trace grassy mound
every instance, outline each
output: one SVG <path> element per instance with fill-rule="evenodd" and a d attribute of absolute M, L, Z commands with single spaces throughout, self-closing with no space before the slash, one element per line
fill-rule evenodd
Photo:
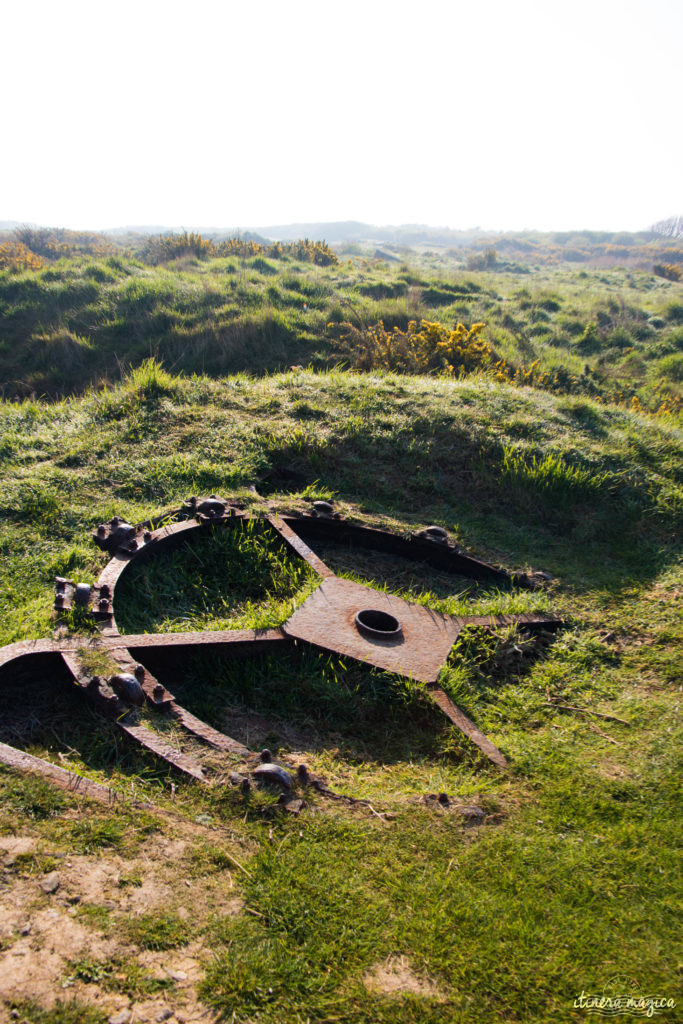
<path fill-rule="evenodd" d="M 456 257 L 444 260 L 437 271 L 356 258 L 323 266 L 285 254 L 275 261 L 235 255 L 203 258 L 189 254 L 154 267 L 126 256 L 64 258 L 41 270 L 0 271 L 0 373 L 6 397 L 46 396 L 50 398 L 79 393 L 102 381 L 119 381 L 125 373 L 153 355 L 168 371 L 216 375 L 239 372 L 262 374 L 301 364 L 321 369 L 340 364 L 357 368 L 409 370 L 420 373 L 463 373 L 481 369 L 553 392 L 670 412 L 680 411 L 683 350 L 681 284 L 644 271 L 578 269 L 572 264 L 544 267 L 521 282 L 518 274 L 496 271 L 467 272 Z M 463 331 L 481 323 L 480 345 L 456 353 L 442 341 L 458 335 L 460 323 Z M 409 324 L 428 323 L 424 342 L 416 347 Z"/>
<path fill-rule="evenodd" d="M 8 739 L 172 811 L 91 809 L 45 786 L 0 770 L 0 849 L 9 834 L 31 835 L 37 847 L 8 871 L 13 886 L 54 867 L 61 852 L 119 866 L 120 881 L 105 903 L 84 900 L 77 919 L 95 935 L 101 951 L 67 961 L 53 984 L 73 986 L 75 1002 L 52 1019 L 30 1001 L 18 1004 L 27 1020 L 93 1019 L 111 993 L 138 1001 L 166 996 L 177 1010 L 193 998 L 235 1021 L 539 1021 L 568 1018 L 580 992 L 600 992 L 616 973 L 637 978 L 643 992 L 674 996 L 676 762 L 675 731 L 680 641 L 678 542 L 681 525 L 681 435 L 669 421 L 591 400 L 493 381 L 296 370 L 268 377 L 181 377 L 146 361 L 116 386 L 48 404 L 30 400 L 0 404 L 1 642 L 49 635 L 53 575 L 93 581 L 105 559 L 88 538 L 92 526 L 116 513 L 136 522 L 193 494 L 238 496 L 253 509 L 303 507 L 316 497 L 334 497 L 341 512 L 404 530 L 438 522 L 465 548 L 512 568 L 543 569 L 554 578 L 543 591 L 494 591 L 337 553 L 348 575 L 382 584 L 449 611 L 557 610 L 568 625 L 552 646 L 529 657 L 519 635 L 465 635 L 443 677 L 443 684 L 512 761 L 505 775 L 491 768 L 429 707 L 419 689 L 342 660 L 309 652 L 228 665 L 203 657 L 183 665 L 184 699 L 196 714 L 302 759 L 338 789 L 371 801 L 380 816 L 315 799 L 296 821 L 264 815 L 264 799 L 221 787 L 197 791 L 142 754 L 117 744 L 115 727 L 90 715 L 68 690 L 51 699 L 44 679 L 31 682 L 34 714 Z M 121 622 L 127 630 L 229 627 L 280 622 L 311 582 L 255 532 L 227 539 L 213 554 L 199 546 L 173 554 L 176 588 L 152 564 L 130 580 Z M 150 951 L 200 965 L 157 977 L 150 973 Z M 163 904 L 140 909 L 129 893 L 163 883 Z M 485 823 L 469 827 L 462 806 L 477 806 Z M 451 795 L 451 810 L 422 798 L 443 791 Z M 559 709 L 559 705 L 610 715 L 609 719 Z M 6 686 L 5 722 L 11 722 L 10 693 Z"/>

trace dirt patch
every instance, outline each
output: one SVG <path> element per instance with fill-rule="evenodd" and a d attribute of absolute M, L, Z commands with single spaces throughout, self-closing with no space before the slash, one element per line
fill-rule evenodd
<path fill-rule="evenodd" d="M 14 866 L 16 860 L 19 856 L 33 852 L 36 845 L 36 841 L 33 837 L 23 836 L 2 836 L 0 839 L 0 864 L 6 868 L 10 868 Z"/>
<path fill-rule="evenodd" d="M 37 875 L 26 879 L 19 879 L 0 901 L 0 935 L 10 945 L 0 956 L 0 1001 L 37 999 L 47 1007 L 52 1006 L 61 989 L 60 985 L 66 961 L 86 954 L 94 958 L 106 958 L 115 950 L 113 942 L 95 933 L 75 919 L 76 909 L 59 904 L 54 898 L 40 895 Z"/>
<path fill-rule="evenodd" d="M 0 1023 L 10 1019 L 5 1015 L 12 1000 L 33 1000 L 48 1010 L 59 1000 L 96 1005 L 110 1015 L 125 1009 L 132 1011 L 132 1022 L 154 1022 L 173 1010 L 172 1021 L 208 1024 L 216 1017 L 196 996 L 210 953 L 194 933 L 195 922 L 216 915 L 227 916 L 242 913 L 243 905 L 231 872 L 208 861 L 206 874 L 196 875 L 196 841 L 207 839 L 207 830 L 193 824 L 175 822 L 181 836 L 150 835 L 136 857 L 125 858 L 108 849 L 92 855 L 47 853 L 44 840 L 23 835 L 0 837 Z M 84 959 L 95 964 L 118 960 L 145 968 L 152 978 L 171 979 L 171 990 L 130 999 L 124 992 L 78 978 L 70 964 Z M 131 942 L 127 925 L 140 915 L 170 912 L 188 923 L 188 942 L 184 947 L 160 952 L 136 948 Z M 47 894 L 40 886 L 46 875 L 36 868 L 41 855 L 56 862 L 57 889 Z M 93 909 L 106 912 L 102 929 L 98 916 L 89 912 Z"/>
<path fill-rule="evenodd" d="M 400 956 L 393 956 L 376 965 L 364 975 L 363 980 L 364 985 L 370 992 L 396 998 L 408 995 L 413 995 L 441 1002 L 445 1000 L 446 996 L 433 981 L 424 975 L 418 975 L 412 968 L 407 958 Z"/>

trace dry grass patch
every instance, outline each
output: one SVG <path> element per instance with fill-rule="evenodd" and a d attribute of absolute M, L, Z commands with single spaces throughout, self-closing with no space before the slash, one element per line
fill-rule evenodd
<path fill-rule="evenodd" d="M 363 983 L 369 992 L 395 998 L 400 998 L 408 995 L 421 997 L 439 1002 L 445 1001 L 447 997 L 434 981 L 423 974 L 418 974 L 412 967 L 408 959 L 404 956 L 392 955 L 385 960 L 377 964 L 363 976 Z"/>

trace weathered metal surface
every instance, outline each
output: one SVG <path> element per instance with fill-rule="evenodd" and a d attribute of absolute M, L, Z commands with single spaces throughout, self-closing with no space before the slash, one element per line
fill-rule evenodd
<path fill-rule="evenodd" d="M 301 557 L 322 577 L 326 578 L 334 576 L 333 572 L 311 549 L 279 515 L 268 516 L 268 521 L 292 549 Z"/>
<path fill-rule="evenodd" d="M 253 753 L 249 748 L 223 733 L 216 730 L 193 715 L 174 701 L 169 708 L 170 715 L 189 732 L 215 749 L 240 757 L 248 757 Z"/>
<path fill-rule="evenodd" d="M 280 628 L 267 629 L 211 630 L 200 632 L 192 632 L 157 634 L 130 634 L 117 637 L 117 644 L 125 643 L 128 650 L 143 658 L 148 649 L 197 648 L 218 648 L 223 649 L 232 656 L 242 654 L 255 654 L 291 642 Z"/>
<path fill-rule="evenodd" d="M 177 769 L 198 781 L 207 782 L 202 766 L 192 758 L 168 744 L 150 729 L 138 724 L 128 724 L 124 722 L 118 722 L 119 726 L 127 735 L 138 743 L 162 758 Z"/>
<path fill-rule="evenodd" d="M 112 804 L 118 799 L 116 792 L 105 786 L 76 774 L 42 759 L 0 742 L 0 762 L 11 768 L 40 775 L 73 794 L 80 795 L 103 803 Z"/>
<path fill-rule="evenodd" d="M 108 685 L 107 681 L 96 675 L 89 674 L 85 669 L 77 652 L 61 652 L 62 659 L 72 676 L 80 691 L 94 707 L 109 718 L 117 721 L 130 712 L 131 706 L 128 702 L 123 701 L 119 695 Z"/>
<path fill-rule="evenodd" d="M 495 581 L 504 584 L 512 581 L 524 584 L 526 580 L 525 574 L 513 574 L 465 554 L 455 546 L 441 540 L 415 536 L 403 536 L 340 519 L 325 517 L 283 515 L 279 518 L 306 542 L 324 541 L 353 545 L 424 562 L 442 570 L 476 579 Z"/>
<path fill-rule="evenodd" d="M 292 641 L 279 629 L 216 631 L 159 634 L 120 634 L 102 633 L 93 640 L 81 637 L 59 640 L 44 639 L 22 641 L 0 648 L 0 669 L 21 659 L 37 655 L 78 654 L 81 650 L 104 649 L 114 658 L 123 670 L 135 672 L 135 667 L 139 662 L 136 657 L 131 657 L 131 651 L 136 656 L 144 657 L 145 653 L 151 649 L 193 648 L 197 647 L 223 649 L 232 656 L 259 653 Z M 165 695 L 161 701 L 173 700 L 173 695 L 164 688 Z M 146 680 L 155 678 L 145 670 Z M 148 685 L 143 681 L 143 690 Z"/>
<path fill-rule="evenodd" d="M 291 789 L 292 783 L 291 777 L 287 771 L 277 764 L 271 763 L 263 763 L 254 769 L 253 774 L 254 778 L 260 781 L 271 782 L 277 784 L 287 790 Z"/>
<path fill-rule="evenodd" d="M 13 666 L 22 659 L 60 657 L 83 694 L 132 738 L 196 780 L 207 781 L 202 766 L 161 739 L 159 735 L 137 723 L 132 705 L 139 702 L 141 691 L 152 706 L 173 717 L 186 730 L 214 748 L 243 758 L 251 754 L 247 747 L 202 722 L 181 706 L 140 660 L 147 655 L 154 664 L 161 663 L 163 654 L 186 648 L 221 649 L 232 656 L 274 649 L 283 643 L 304 642 L 428 684 L 430 696 L 450 719 L 499 767 L 507 766 L 505 757 L 435 683 L 459 633 L 467 624 L 495 628 L 516 623 L 531 632 L 556 629 L 562 622 L 554 617 L 527 615 L 456 617 L 442 614 L 363 585 L 337 578 L 307 542 L 330 541 L 385 552 L 430 564 L 442 571 L 495 582 L 531 585 L 527 574 L 511 573 L 468 556 L 451 543 L 443 527 L 433 526 L 407 537 L 344 521 L 328 503 L 317 502 L 311 515 L 270 515 L 266 520 L 292 550 L 305 560 L 323 579 L 320 586 L 280 630 L 207 631 L 201 633 L 120 635 L 114 616 L 115 589 L 122 575 L 133 561 L 179 545 L 195 530 L 235 525 L 250 517 L 238 506 L 214 495 L 206 499 L 191 498 L 181 509 L 135 526 L 117 517 L 98 527 L 93 536 L 97 544 L 113 556 L 92 588 L 61 577 L 56 580 L 55 609 L 63 612 L 74 606 L 89 609 L 100 631 L 97 640 L 27 641 L 0 649 L 0 667 Z M 87 674 L 79 653 L 89 646 L 106 651 L 119 670 L 106 679 Z M 195 517 L 168 523 L 168 518 L 186 515 Z"/>
<path fill-rule="evenodd" d="M 135 676 L 147 699 L 152 705 L 162 708 L 170 703 L 174 698 L 173 694 L 169 691 L 138 661 L 132 657 L 127 647 L 121 646 L 113 646 L 113 637 L 106 637 L 107 651 L 110 656 L 117 664 L 123 673 Z M 119 644 L 125 643 L 125 638 L 119 638 Z"/>
<path fill-rule="evenodd" d="M 430 697 L 450 720 L 454 724 L 474 743 L 478 746 L 487 757 L 500 768 L 506 768 L 509 763 L 502 753 L 453 702 L 449 696 L 438 686 L 430 686 L 427 691 Z"/>
<path fill-rule="evenodd" d="M 435 682 L 461 627 L 460 620 L 348 580 L 333 577 L 325 580 L 283 626 L 284 633 L 292 637 L 393 673 L 426 683 Z M 374 609 L 395 617 L 401 623 L 401 634 L 386 639 L 369 636 L 360 632 L 355 623 L 356 614 L 363 609 Z"/>

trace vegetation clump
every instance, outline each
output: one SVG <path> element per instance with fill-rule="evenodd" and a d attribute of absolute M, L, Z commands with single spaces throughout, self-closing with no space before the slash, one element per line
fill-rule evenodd
<path fill-rule="evenodd" d="M 405 332 L 396 327 L 390 331 L 386 330 L 382 321 L 368 328 L 361 329 L 348 322 L 329 326 L 341 331 L 342 349 L 349 356 L 353 366 L 364 371 L 379 369 L 418 374 L 438 371 L 450 374 L 488 368 L 494 361 L 494 351 L 480 336 L 484 323 L 475 323 L 469 328 L 459 322 L 452 330 L 437 322 L 423 321 L 410 321 Z"/>
<path fill-rule="evenodd" d="M 680 267 L 675 264 L 667 264 L 657 263 L 659 264 L 654 264 L 653 269 L 654 274 L 672 281 L 681 281 L 683 274 Z"/>
<path fill-rule="evenodd" d="M 183 232 L 182 234 L 172 234 L 149 238 L 140 250 L 140 254 L 145 261 L 154 266 L 174 260 L 189 256 L 200 259 L 237 256 L 244 259 L 264 256 L 276 259 L 287 257 L 321 266 L 328 266 L 338 262 L 337 256 L 325 241 L 314 242 L 308 239 L 301 239 L 297 242 L 264 244 L 254 240 L 237 237 L 215 242 L 196 233 Z"/>

